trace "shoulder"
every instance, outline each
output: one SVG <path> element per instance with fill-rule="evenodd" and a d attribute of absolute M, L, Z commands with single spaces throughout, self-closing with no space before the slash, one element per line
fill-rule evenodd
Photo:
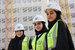
<path fill-rule="evenodd" d="M 13 43 L 15 40 L 16 39 L 12 39 L 11 38 L 10 43 Z"/>
<path fill-rule="evenodd" d="M 58 21 L 58 24 L 63 25 L 67 24 L 63 21 Z"/>
<path fill-rule="evenodd" d="M 67 26 L 65 22 L 61 21 L 58 21 L 58 27 L 65 28 L 67 27 L 65 26 Z"/>
<path fill-rule="evenodd" d="M 13 45 L 15 41 L 14 39 L 11 39 L 9 43 L 9 47 L 13 46 Z"/>
<path fill-rule="evenodd" d="M 64 32 L 66 33 L 67 29 L 68 28 L 66 23 L 62 21 L 58 21 L 58 32 L 61 32 L 59 33 Z"/>

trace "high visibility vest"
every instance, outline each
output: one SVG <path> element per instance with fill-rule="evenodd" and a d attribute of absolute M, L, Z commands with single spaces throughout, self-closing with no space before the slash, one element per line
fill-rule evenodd
<path fill-rule="evenodd" d="M 25 37 L 22 43 L 22 50 L 29 50 L 28 46 L 29 48 L 29 40 L 30 38 L 29 37 Z"/>
<path fill-rule="evenodd" d="M 44 50 L 46 46 L 45 42 L 46 44 L 45 39 L 46 32 L 44 33 L 43 33 L 41 37 L 36 41 L 36 36 L 33 38 L 32 43 L 32 49 L 35 50 L 36 47 L 36 50 Z M 35 48 L 35 44 L 36 42 L 36 46 Z"/>
<path fill-rule="evenodd" d="M 47 35 L 47 40 L 48 50 L 50 50 L 55 47 L 56 47 L 57 36 L 58 32 L 58 21 L 60 21 L 65 22 L 61 20 L 58 20 L 53 26 L 50 30 Z M 64 24 L 65 24 L 65 23 L 64 22 Z"/>

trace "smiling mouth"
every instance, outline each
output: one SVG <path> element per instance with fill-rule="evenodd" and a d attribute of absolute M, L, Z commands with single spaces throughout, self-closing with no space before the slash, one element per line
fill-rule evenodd
<path fill-rule="evenodd" d="M 52 17 L 47 18 L 50 19 L 52 19 Z"/>

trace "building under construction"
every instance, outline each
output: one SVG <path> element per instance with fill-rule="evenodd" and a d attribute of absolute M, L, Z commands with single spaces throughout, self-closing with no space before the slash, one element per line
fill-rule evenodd
<path fill-rule="evenodd" d="M 34 28 L 32 23 L 33 17 L 37 14 L 42 14 L 46 20 L 46 16 L 45 18 L 46 15 L 44 11 L 46 6 L 48 2 L 52 1 L 56 1 L 60 6 L 62 10 L 62 14 L 63 12 L 62 17 L 65 22 L 66 22 L 71 33 L 72 39 L 73 37 L 74 47 L 75 45 L 75 0 L 0 0 L 0 50 L 2 50 L 4 48 L 6 50 L 7 50 L 9 42 L 10 42 L 11 38 L 14 38 L 15 35 L 14 30 L 14 26 L 18 23 L 19 23 L 23 24 L 25 29 L 25 33 L 27 36 L 31 36 L 35 35 L 34 32 Z"/>

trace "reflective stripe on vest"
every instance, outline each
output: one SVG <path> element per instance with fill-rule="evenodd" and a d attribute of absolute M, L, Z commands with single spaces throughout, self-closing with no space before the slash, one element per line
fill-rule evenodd
<path fill-rule="evenodd" d="M 57 35 L 58 27 L 58 21 L 57 21 L 50 30 L 48 34 L 47 35 L 47 40 L 48 50 L 50 50 L 56 46 Z"/>
<path fill-rule="evenodd" d="M 22 43 L 22 50 L 29 50 L 29 47 L 28 49 L 29 46 L 28 47 L 29 44 L 29 37 L 25 37 Z"/>
<path fill-rule="evenodd" d="M 35 50 L 35 42 L 36 44 L 36 50 L 44 50 L 44 49 L 46 46 L 45 37 L 46 33 L 42 34 L 42 36 L 37 40 L 37 44 L 36 41 L 36 35 L 33 39 L 32 42 L 32 46 L 33 50 Z"/>

